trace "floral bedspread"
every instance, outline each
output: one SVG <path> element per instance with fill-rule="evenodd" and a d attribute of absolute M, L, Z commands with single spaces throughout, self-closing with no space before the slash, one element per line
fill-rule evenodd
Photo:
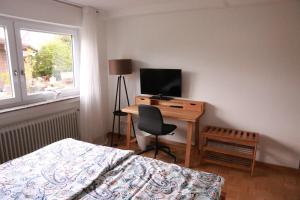
<path fill-rule="evenodd" d="M 103 175 L 118 165 L 124 160 L 128 158 L 133 152 L 120 150 L 108 147 L 99 146 L 71 139 L 64 139 L 24 156 L 5 163 L 0 166 L 0 199 L 41 199 L 45 200 L 56 199 L 71 199 L 75 197 L 100 176 Z"/>
<path fill-rule="evenodd" d="M 65 139 L 47 146 L 39 150 L 32 153 L 0 165 L 0 199 L 34 199 L 49 200 L 53 199 L 57 200 L 64 199 L 90 200 L 101 199 L 105 200 L 114 199 L 134 199 L 138 200 L 149 199 L 183 199 L 218 200 L 220 196 L 223 178 L 214 174 L 196 171 L 149 158 L 133 155 L 132 151 L 119 150 L 114 148 L 95 145 L 71 139 Z"/>

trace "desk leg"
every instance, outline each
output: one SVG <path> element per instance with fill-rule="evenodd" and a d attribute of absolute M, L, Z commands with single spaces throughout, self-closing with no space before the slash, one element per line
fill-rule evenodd
<path fill-rule="evenodd" d="M 127 128 L 126 139 L 126 143 L 127 149 L 130 149 L 131 137 L 131 132 L 132 126 L 131 122 L 132 124 L 131 118 L 132 120 L 132 115 L 128 113 L 127 118 Z"/>
<path fill-rule="evenodd" d="M 190 167 L 190 159 L 191 153 L 192 143 L 193 127 L 194 123 L 192 122 L 187 122 L 187 133 L 186 148 L 185 163 L 185 167 Z"/>

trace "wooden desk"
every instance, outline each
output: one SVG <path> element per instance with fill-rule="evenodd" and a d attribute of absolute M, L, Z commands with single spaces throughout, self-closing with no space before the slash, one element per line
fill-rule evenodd
<path fill-rule="evenodd" d="M 190 158 L 191 154 L 192 142 L 193 128 L 195 131 L 195 145 L 198 150 L 199 148 L 199 118 L 203 115 L 204 111 L 204 103 L 200 102 L 184 100 L 180 100 L 176 99 L 170 101 L 158 100 L 152 100 L 148 101 L 149 99 L 148 97 L 144 97 L 138 96 L 136 99 L 136 104 L 144 104 L 153 105 L 159 108 L 163 116 L 164 117 L 178 120 L 186 122 L 187 124 L 186 150 L 185 157 L 185 167 L 190 167 Z M 135 141 L 131 137 L 131 131 L 132 127 L 131 123 L 132 115 L 138 115 L 138 105 L 133 105 L 122 109 L 122 111 L 128 113 L 127 118 L 127 125 L 126 144 L 128 149 L 130 149 L 130 144 Z M 179 108 L 175 108 L 172 106 L 179 106 L 181 105 L 183 106 Z M 141 99 L 143 100 L 141 103 Z"/>

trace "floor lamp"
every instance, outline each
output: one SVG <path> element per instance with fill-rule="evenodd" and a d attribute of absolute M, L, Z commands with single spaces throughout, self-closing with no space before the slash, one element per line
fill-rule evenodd
<path fill-rule="evenodd" d="M 109 60 L 109 74 L 112 75 L 118 75 L 117 86 L 116 91 L 114 108 L 113 115 L 112 135 L 111 136 L 111 146 L 116 146 L 113 144 L 114 134 L 116 115 L 118 118 L 118 129 L 119 139 L 120 137 L 120 120 L 122 116 L 126 116 L 128 114 L 121 111 L 121 97 L 122 83 L 123 81 L 128 106 L 130 105 L 128 95 L 125 79 L 124 75 L 131 74 L 132 72 L 132 63 L 130 59 L 117 59 L 113 60 Z M 133 120 L 131 119 L 134 135 L 135 137 L 135 130 Z"/>

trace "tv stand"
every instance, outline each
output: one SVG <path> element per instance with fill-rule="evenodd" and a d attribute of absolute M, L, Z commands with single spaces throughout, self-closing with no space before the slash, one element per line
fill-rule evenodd
<path fill-rule="evenodd" d="M 150 99 L 155 100 L 171 100 L 174 98 L 170 97 L 169 97 L 161 95 L 153 95 L 155 96 L 151 96 Z"/>

